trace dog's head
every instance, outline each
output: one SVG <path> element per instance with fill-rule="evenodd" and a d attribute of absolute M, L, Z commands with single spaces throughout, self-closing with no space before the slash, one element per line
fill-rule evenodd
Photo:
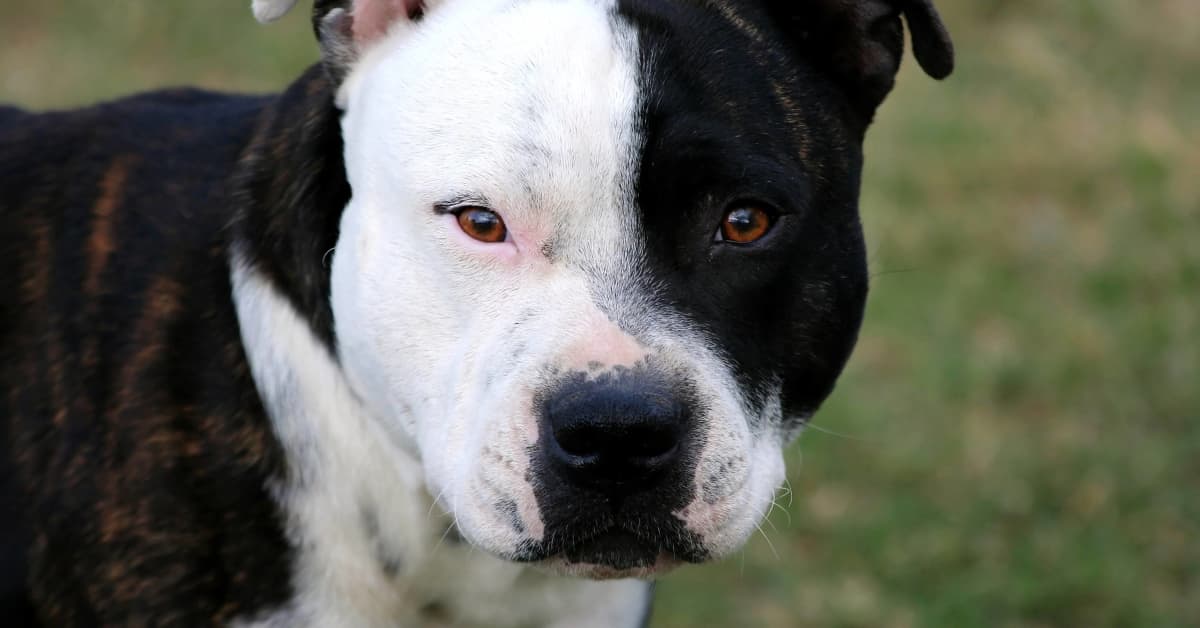
<path fill-rule="evenodd" d="M 332 297 L 339 358 L 358 394 L 388 428 L 409 442 L 425 468 L 428 487 L 471 543 L 496 555 L 596 577 L 642 575 L 727 554 L 742 544 L 767 510 L 785 473 L 781 451 L 832 389 L 856 339 L 867 289 L 867 270 L 857 207 L 863 133 L 893 81 L 903 49 L 902 16 L 908 20 L 920 65 L 939 79 L 952 68 L 950 41 L 928 0 L 318 0 L 314 18 L 330 72 L 339 80 L 346 167 L 353 197 L 344 212 L 332 270 Z M 260 19 L 278 17 L 293 3 L 288 0 L 254 0 Z"/>

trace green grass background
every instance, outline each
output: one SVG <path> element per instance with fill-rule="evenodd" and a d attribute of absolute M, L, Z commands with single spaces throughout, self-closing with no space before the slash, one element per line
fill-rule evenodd
<path fill-rule="evenodd" d="M 862 338 L 840 387 L 790 454 L 790 491 L 745 551 L 719 564 L 685 569 L 663 581 L 655 626 L 881 627 L 1066 626 L 1200 626 L 1200 6 L 1193 0 L 1118 1 L 942 0 L 940 5 L 958 45 L 959 70 L 943 85 L 924 78 L 909 59 L 869 138 L 862 208 L 875 277 Z M 84 2 L 4 0 L 0 20 L 0 99 L 38 107 L 72 106 L 155 86 L 186 84 L 259 91 L 278 89 L 316 57 L 304 10 L 276 25 L 261 28 L 249 17 L 249 0 Z"/>

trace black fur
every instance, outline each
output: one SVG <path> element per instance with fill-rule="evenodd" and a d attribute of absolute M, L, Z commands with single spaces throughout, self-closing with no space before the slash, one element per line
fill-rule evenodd
<path fill-rule="evenodd" d="M 664 549 L 680 560 L 699 562 L 708 557 L 700 541 L 672 513 L 682 509 L 694 498 L 695 453 L 704 445 L 703 431 L 692 417 L 703 415 L 704 408 L 691 383 L 650 362 L 631 369 L 621 368 L 598 373 L 570 372 L 562 374 L 533 400 L 540 416 L 538 445 L 529 451 L 534 491 L 545 527 L 543 542 L 525 547 L 517 560 L 534 561 L 564 553 L 573 560 L 627 568 L 651 566 Z M 595 468 L 581 469 L 564 463 L 553 453 L 562 449 L 556 434 L 564 425 L 614 429 L 615 424 L 626 423 L 624 438 L 639 438 L 638 433 L 629 433 L 649 420 L 638 408 L 648 398 L 659 398 L 661 406 L 670 407 L 670 416 L 660 416 L 654 422 L 673 426 L 677 450 L 670 463 L 653 470 L 631 468 L 627 461 L 606 462 L 598 460 Z M 587 404 L 595 404 L 597 388 L 619 392 L 620 399 L 607 401 L 603 416 L 556 418 L 556 409 L 571 404 L 571 396 L 588 395 Z M 624 486 L 612 485 L 624 479 Z M 599 472 L 604 478 L 593 478 Z"/>
<path fill-rule="evenodd" d="M 735 369 L 744 390 L 761 401 L 765 386 L 782 383 L 786 415 L 805 417 L 828 395 L 853 345 L 862 315 L 867 287 L 865 255 L 857 211 L 863 120 L 840 89 L 786 43 L 790 41 L 765 12 L 747 10 L 737 14 L 738 23 L 712 8 L 641 0 L 623 0 L 621 9 L 640 29 L 645 59 L 645 145 L 638 187 L 651 264 L 669 304 L 706 328 Z M 722 217 L 731 208 L 743 205 L 763 206 L 777 215 L 772 231 L 749 246 L 713 241 Z"/>
<path fill-rule="evenodd" d="M 858 208 L 863 136 L 876 106 L 890 88 L 902 48 L 897 40 L 900 10 L 881 2 L 744 3 L 734 4 L 620 0 L 618 13 L 639 30 L 643 103 L 640 126 L 645 138 L 636 193 L 646 240 L 647 264 L 636 279 L 665 305 L 703 327 L 734 370 L 741 387 L 759 413 L 776 386 L 782 393 L 783 419 L 793 423 L 808 418 L 832 390 L 856 340 L 865 304 L 868 276 Z M 554 461 L 554 423 L 543 410 L 539 446 L 530 452 L 537 500 L 546 520 L 547 539 L 520 558 L 537 559 L 562 551 L 586 558 L 602 556 L 625 566 L 647 564 L 664 548 L 684 560 L 704 560 L 701 544 L 672 517 L 654 516 L 682 509 L 693 497 L 694 460 L 684 460 L 668 474 L 619 499 L 579 484 Z M 742 205 L 766 208 L 775 217 L 772 231 L 748 246 L 714 240 L 725 212 Z M 542 406 L 591 376 L 575 372 L 543 393 Z M 814 41 L 827 21 L 868 33 L 841 32 L 843 40 Z M 685 451 L 698 450 L 694 412 L 684 417 Z M 860 47 L 879 53 L 850 68 L 846 50 Z M 634 380 L 653 380 L 663 375 L 650 369 L 628 376 Z M 755 424 L 756 432 L 778 427 Z M 881 20 L 885 32 L 871 30 Z M 792 17 L 804 17 L 802 29 Z"/>
<path fill-rule="evenodd" d="M 782 386 L 784 415 L 794 420 L 809 417 L 830 393 L 855 342 L 865 303 L 869 275 L 858 212 L 863 136 L 877 106 L 891 88 L 903 49 L 902 14 L 909 19 L 921 66 L 938 79 L 950 74 L 954 54 L 946 30 L 928 0 L 863 0 L 660 2 L 653 0 L 619 0 L 619 13 L 639 28 L 643 70 L 645 144 L 637 190 L 653 275 L 668 304 L 706 328 L 732 365 L 751 400 L 761 403 L 769 386 Z M 771 232 L 750 246 L 712 241 L 724 214 L 741 205 L 767 208 L 777 217 Z"/>

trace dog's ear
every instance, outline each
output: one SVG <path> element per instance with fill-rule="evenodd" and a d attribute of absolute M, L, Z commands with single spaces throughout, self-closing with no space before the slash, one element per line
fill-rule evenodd
<path fill-rule="evenodd" d="M 807 57 L 821 66 L 849 93 L 854 104 L 868 121 L 893 86 L 904 50 L 903 16 L 911 33 L 914 54 L 921 68 L 930 76 L 940 80 L 952 73 L 954 62 L 953 46 L 949 35 L 931 0 L 768 0 L 772 13 L 794 39 Z"/>
<path fill-rule="evenodd" d="M 397 26 L 418 20 L 425 12 L 426 0 L 315 0 L 312 17 L 313 27 L 320 44 L 325 66 L 335 80 L 339 82 L 352 63 L 371 45 Z M 299 0 L 252 0 L 252 9 L 255 16 L 260 22 L 266 23 L 282 18 Z"/>

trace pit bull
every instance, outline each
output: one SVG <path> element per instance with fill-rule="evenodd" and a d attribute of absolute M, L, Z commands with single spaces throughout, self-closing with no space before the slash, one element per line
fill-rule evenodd
<path fill-rule="evenodd" d="M 919 66 L 939 80 L 951 72 L 954 52 L 930 0 L 316 0 L 312 15 L 322 59 L 278 95 L 251 96 L 182 89 L 153 92 L 80 110 L 37 113 L 0 107 L 0 545 L 0 607 L 10 625 L 316 627 L 360 626 L 633 627 L 646 622 L 653 579 L 680 565 L 716 560 L 740 548 L 766 513 L 785 475 L 783 452 L 831 391 L 856 340 L 869 284 L 858 205 L 864 133 L 895 79 L 908 29 Z M 253 0 L 253 15 L 267 23 L 287 13 L 296 0 Z"/>

